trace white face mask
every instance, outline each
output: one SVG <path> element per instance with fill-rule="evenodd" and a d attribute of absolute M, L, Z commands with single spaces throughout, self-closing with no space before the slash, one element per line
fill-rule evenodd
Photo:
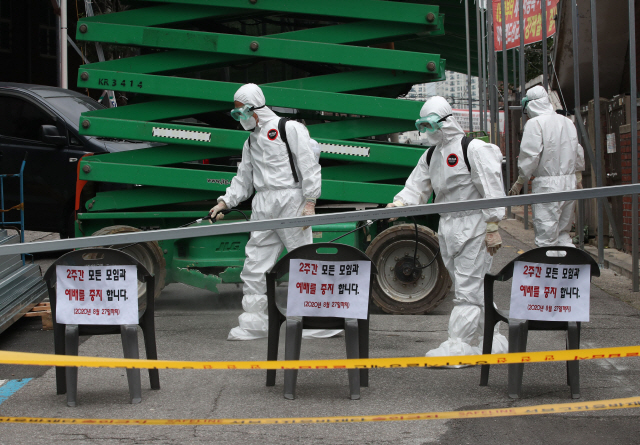
<path fill-rule="evenodd" d="M 439 129 L 432 133 L 426 132 L 426 138 L 429 144 L 434 146 L 439 144 L 442 142 L 443 138 L 443 133 L 441 129 Z"/>
<path fill-rule="evenodd" d="M 254 117 L 253 116 L 246 120 L 240 120 L 240 122 L 242 126 L 245 130 L 252 130 L 256 127 L 257 123 Z"/>

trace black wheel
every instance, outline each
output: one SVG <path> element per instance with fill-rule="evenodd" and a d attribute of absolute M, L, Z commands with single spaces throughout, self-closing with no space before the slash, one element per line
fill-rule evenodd
<path fill-rule="evenodd" d="M 151 241 L 129 245 L 125 244 L 121 245 L 105 246 L 103 247 L 118 248 L 126 246 L 122 251 L 132 256 L 142 263 L 155 278 L 155 299 L 159 296 L 165 285 L 166 273 L 166 262 L 162 250 L 156 241 Z M 124 225 L 106 226 L 92 234 L 94 236 L 138 232 L 142 231 L 134 227 Z M 146 287 L 144 283 L 138 282 L 138 298 L 144 297 L 146 291 Z"/>
<path fill-rule="evenodd" d="M 387 313 L 396 314 L 424 314 L 430 312 L 444 300 L 452 284 L 448 273 L 439 254 L 436 259 L 428 268 L 417 271 L 412 268 L 415 245 L 415 228 L 413 224 L 402 224 L 387 229 L 378 235 L 371 243 L 366 252 L 378 269 L 378 274 L 373 284 L 372 292 L 374 303 Z M 418 241 L 417 266 L 423 266 L 429 263 L 438 252 L 439 246 L 437 236 L 431 229 L 418 225 Z"/>

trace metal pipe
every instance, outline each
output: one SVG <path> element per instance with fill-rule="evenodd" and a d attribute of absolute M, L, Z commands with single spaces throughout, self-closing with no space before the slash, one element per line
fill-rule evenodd
<path fill-rule="evenodd" d="M 637 82 L 636 59 L 636 40 L 635 19 L 636 21 L 634 0 L 629 0 L 629 37 L 630 67 L 631 121 L 631 142 L 632 164 L 632 171 L 631 180 L 632 184 L 638 184 L 638 157 L 637 112 Z M 632 287 L 634 292 L 639 292 L 639 276 L 638 263 L 639 259 L 638 244 L 638 195 L 634 194 L 632 198 Z"/>
<path fill-rule="evenodd" d="M 67 29 L 68 25 L 67 20 L 67 0 L 61 0 L 60 5 L 60 60 L 61 64 L 60 75 L 61 76 L 60 83 L 61 88 L 68 89 L 68 62 L 67 39 L 68 34 Z"/>
<path fill-rule="evenodd" d="M 526 79 L 524 41 L 525 43 L 524 32 L 525 27 L 524 18 L 524 0 L 519 0 L 519 8 L 518 12 L 519 20 L 520 45 L 519 52 L 519 57 L 520 85 L 521 97 L 525 97 L 526 93 L 525 89 Z M 524 229 L 529 230 L 529 218 L 528 207 L 525 205 L 523 209 Z M 528 189 L 528 181 L 525 181 L 523 188 L 523 193 L 527 195 Z M 522 127 L 524 128 L 527 119 L 524 113 L 522 115 Z"/>
<path fill-rule="evenodd" d="M 473 131 L 473 107 L 472 100 L 471 77 L 471 61 L 470 38 L 469 11 L 468 2 L 470 0 L 465 0 L 465 14 L 466 36 L 466 45 L 467 67 L 467 93 L 468 97 L 469 117 L 469 131 Z"/>
<path fill-rule="evenodd" d="M 590 16 L 591 20 L 592 48 L 593 81 L 594 103 L 594 118 L 595 152 L 596 160 L 595 164 L 596 186 L 601 188 L 602 184 L 601 148 L 600 107 L 599 82 L 599 69 L 598 65 L 599 61 L 598 48 L 597 23 L 597 17 L 596 0 L 590 0 L 591 8 L 591 12 Z M 597 201 L 597 215 L 598 263 L 602 269 L 604 263 L 604 229 L 603 202 Z"/>
<path fill-rule="evenodd" d="M 514 91 L 514 95 L 516 99 L 516 104 L 519 104 L 518 98 L 517 91 L 516 87 L 518 83 L 517 76 L 517 60 L 516 51 L 515 47 L 512 51 L 513 80 Z M 511 170 L 513 166 L 513 158 L 507 162 L 508 174 L 507 173 L 508 178 L 505 185 L 507 189 L 511 186 L 511 176 L 512 178 Z M 518 135 L 517 125 L 513 136 L 514 140 L 514 143 L 510 146 L 511 148 L 510 152 L 515 153 L 515 141 L 517 141 Z M 512 208 L 508 206 L 507 211 L 507 216 L 510 220 L 513 218 Z M 519 109 L 519 107 L 510 106 L 508 110 Z M 514 172 L 514 176 L 517 172 L 517 168 L 516 167 L 516 172 Z"/>
<path fill-rule="evenodd" d="M 231 223 L 195 226 L 183 228 L 176 228 L 117 234 L 25 243 L 0 246 L 0 255 L 44 252 L 110 245 L 118 245 L 162 240 L 185 239 L 204 236 L 221 235 L 316 225 L 362 221 L 456 212 L 519 205 L 628 195 L 640 192 L 640 184 L 628 184 L 626 185 L 568 191 L 512 196 L 502 198 L 480 199 L 389 208 L 383 208 L 277 219 L 246 221 Z"/>
<path fill-rule="evenodd" d="M 502 39 L 503 73 L 503 89 L 504 117 L 505 133 L 504 141 L 506 161 L 506 177 L 505 192 L 507 192 L 506 188 L 511 186 L 510 165 L 511 155 L 510 157 L 509 124 L 509 104 L 508 100 L 509 96 L 508 79 L 508 53 L 507 44 L 506 23 L 505 0 L 501 0 Z M 511 214 L 511 207 L 506 208 L 508 214 Z"/>
<path fill-rule="evenodd" d="M 479 128 L 481 131 L 485 129 L 482 121 L 484 105 L 482 89 L 483 83 L 482 52 L 481 17 L 480 9 L 479 4 L 479 0 L 476 0 L 475 4 L 476 8 L 477 43 L 478 72 L 478 90 L 479 112 Z"/>
<path fill-rule="evenodd" d="M 580 88 L 579 81 L 580 77 L 579 72 L 579 51 L 578 28 L 579 25 L 577 7 L 577 0 L 571 0 L 572 29 L 573 49 L 573 65 L 574 87 L 574 118 L 578 127 L 578 119 L 582 119 L 580 107 Z M 584 201 L 578 201 L 577 229 L 579 240 L 579 247 L 584 250 Z"/>
<path fill-rule="evenodd" d="M 495 57 L 493 30 L 493 9 L 492 0 L 487 0 L 487 12 L 486 16 L 487 20 L 488 60 L 489 58 L 489 80 L 488 84 L 490 107 L 490 139 L 491 143 L 497 144 L 495 109 L 497 101 L 495 85 L 497 84 L 495 77 L 494 63 Z M 499 121 L 497 125 L 499 126 Z"/>
<path fill-rule="evenodd" d="M 516 98 L 516 101 L 518 104 L 517 100 L 519 97 L 517 94 L 517 88 L 516 88 L 518 83 L 517 76 L 517 53 L 516 55 L 517 50 L 514 48 L 512 51 L 512 56 L 513 74 L 513 78 L 514 94 Z"/>
<path fill-rule="evenodd" d="M 548 67 L 547 44 L 547 21 L 546 6 L 547 0 L 541 0 L 541 16 L 542 38 L 543 79 L 543 83 L 544 89 L 548 91 Z"/>
<path fill-rule="evenodd" d="M 483 62 L 483 79 L 482 90 L 484 106 L 482 121 L 483 128 L 485 131 L 490 130 L 486 126 L 487 120 L 487 116 L 489 108 L 489 103 L 487 93 L 487 82 L 488 78 L 487 67 L 487 32 L 486 9 L 481 9 L 482 42 Z"/>
<path fill-rule="evenodd" d="M 56 61 L 57 65 L 56 76 L 56 85 L 61 88 L 61 68 L 62 64 L 61 59 L 61 20 L 58 14 L 56 17 L 56 25 L 57 29 L 56 34 L 57 38 L 56 51 Z M 60 0 L 56 0 L 56 3 L 59 9 L 60 4 Z"/>

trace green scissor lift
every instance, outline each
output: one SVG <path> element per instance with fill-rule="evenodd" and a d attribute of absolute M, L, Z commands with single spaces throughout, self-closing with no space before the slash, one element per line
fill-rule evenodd
<path fill-rule="evenodd" d="M 78 77 L 78 87 L 124 91 L 130 96 L 130 106 L 86 112 L 79 123 L 82 134 L 160 143 L 150 148 L 82 158 L 80 166 L 76 236 L 176 227 L 203 216 L 232 180 L 247 135 L 229 115 L 235 91 L 246 82 L 260 83 L 268 102 L 281 115 L 305 120 L 311 136 L 321 144 L 322 193 L 317 212 L 331 212 L 375 207 L 392 201 L 426 148 L 387 142 L 389 134 L 413 130 L 422 102 L 397 99 L 415 84 L 444 80 L 445 59 L 428 52 L 430 38 L 444 35 L 444 17 L 438 6 L 397 1 L 363 0 L 183 0 L 141 1 L 136 2 L 136 9 L 79 20 L 77 40 L 139 48 L 138 56 L 81 66 Z M 416 275 L 404 275 L 406 262 L 413 260 L 416 233 L 411 221 L 400 221 L 393 226 L 381 221 L 339 240 L 366 251 L 377 264 L 380 275 L 374 289 L 376 304 L 391 313 L 426 313 L 443 300 L 451 283 L 440 259 Z M 238 283 L 248 233 L 141 244 L 126 248 L 155 271 L 160 289 L 166 283 L 179 282 L 215 291 L 217 283 Z M 438 217 L 420 218 L 418 262 L 424 265 L 437 254 L 438 244 L 434 232 Z M 355 223 L 313 227 L 315 242 L 326 242 L 357 227 Z M 99 182 L 117 184 L 109 191 L 94 193 L 91 185 Z M 239 220 L 232 212 L 222 223 Z M 249 201 L 239 207 L 249 211 Z"/>

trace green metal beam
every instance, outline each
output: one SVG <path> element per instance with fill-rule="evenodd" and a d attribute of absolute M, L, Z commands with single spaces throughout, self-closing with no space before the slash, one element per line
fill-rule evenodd
<path fill-rule="evenodd" d="M 97 23 L 86 23 L 86 32 L 78 31 L 77 36 L 78 40 L 103 42 L 121 45 L 188 50 L 238 55 L 255 58 L 260 57 L 355 66 L 370 68 L 388 69 L 392 67 L 401 67 L 406 71 L 423 72 L 434 71 L 440 61 L 440 55 L 386 49 L 311 42 L 305 42 L 269 37 L 260 37 L 159 28 L 147 28 L 135 26 Z M 434 69 L 428 71 L 427 67 L 432 61 L 435 65 Z"/>
<path fill-rule="evenodd" d="M 167 184 L 172 184 L 175 188 L 193 190 L 211 191 L 211 199 L 216 199 L 215 192 L 224 193 L 235 173 L 194 170 L 165 167 L 116 164 L 99 162 L 91 164 L 91 171 L 87 173 L 81 170 L 80 179 L 87 180 L 100 180 L 100 178 L 108 178 L 108 182 L 129 184 L 133 183 L 150 186 L 161 187 Z M 376 184 L 348 181 L 322 180 L 322 199 L 353 202 L 375 202 L 380 203 L 389 202 L 403 187 L 396 185 Z M 142 207 L 147 204 L 138 201 L 138 207 Z"/>
<path fill-rule="evenodd" d="M 377 0 L 330 0 L 316 1 L 266 0 L 260 0 L 253 3 L 244 1 L 242 7 L 248 10 L 258 10 L 278 12 L 289 14 L 299 14 L 316 15 L 356 19 L 393 21 L 402 23 L 425 24 L 429 23 L 427 17 L 430 12 L 438 18 L 439 12 L 439 6 L 394 2 L 384 2 Z M 237 7 L 239 4 L 238 0 L 159 0 L 164 2 L 179 4 L 204 5 L 226 7 Z M 158 0 L 143 0 L 156 3 Z"/>
<path fill-rule="evenodd" d="M 234 94 L 242 84 L 235 83 L 152 75 L 121 73 L 89 69 L 90 65 L 80 69 L 78 84 L 80 88 L 116 89 L 121 91 L 225 102 L 229 103 Z M 264 85 L 262 88 L 265 96 L 269 98 L 269 105 L 290 108 L 318 110 L 348 114 L 389 118 L 401 118 L 413 120 L 417 117 L 422 104 L 414 101 L 305 90 Z"/>
<path fill-rule="evenodd" d="M 86 162 L 102 162 L 144 165 L 163 165 L 228 156 L 239 155 L 247 133 L 243 132 L 237 132 L 243 135 L 234 139 L 238 144 L 234 149 L 206 146 L 192 146 L 171 144 L 164 146 L 106 154 L 94 157 L 88 158 Z M 414 128 L 413 122 L 395 119 L 369 118 L 360 118 L 328 123 L 309 125 L 308 129 L 312 137 L 323 139 L 351 139 L 393 133 L 410 130 Z M 164 124 L 157 125 L 164 128 Z M 197 128 L 202 131 L 202 126 Z"/>
<path fill-rule="evenodd" d="M 332 139 L 350 139 L 394 133 L 408 131 L 415 129 L 414 122 L 406 120 L 381 118 L 358 118 L 328 123 L 309 125 L 308 129 L 311 136 Z"/>
<path fill-rule="evenodd" d="M 373 89 L 395 85 L 423 83 L 433 76 L 399 71 L 392 72 L 387 70 L 367 69 L 366 70 L 354 71 L 331 74 L 271 83 L 267 85 L 274 86 L 332 92 L 351 92 L 363 89 Z M 147 121 L 152 121 L 175 118 L 210 112 L 223 111 L 229 109 L 231 101 L 218 101 L 177 98 L 166 99 L 120 107 L 93 111 L 83 114 L 87 116 L 96 116 L 117 119 L 134 120 L 144 115 Z M 89 66 L 93 69 L 96 64 Z"/>
<path fill-rule="evenodd" d="M 118 163 L 136 165 L 150 165 L 154 166 L 174 164 L 179 163 L 220 157 L 238 155 L 238 150 L 227 150 L 219 148 L 196 146 L 189 146 L 170 144 L 169 145 L 117 152 L 91 157 L 90 164 L 97 162 Z M 89 157 L 85 160 L 89 161 Z"/>
<path fill-rule="evenodd" d="M 90 163 L 91 169 L 88 173 L 81 171 L 80 180 L 105 181 L 116 183 L 145 185 L 159 187 L 163 187 L 169 184 L 176 188 L 182 189 L 224 192 L 235 175 L 234 173 L 196 170 L 167 167 L 123 164 L 115 164 L 103 162 Z"/>
<path fill-rule="evenodd" d="M 348 177 L 349 181 L 362 182 L 369 182 L 380 181 L 403 178 L 407 178 L 411 172 L 411 168 L 407 167 L 398 167 L 382 165 L 374 165 L 355 163 L 326 167 L 322 168 L 322 178 L 328 180 L 343 180 Z"/>
<path fill-rule="evenodd" d="M 96 196 L 86 203 L 87 209 L 91 212 L 100 212 L 123 209 L 127 209 L 193 202 L 213 199 L 217 197 L 213 195 L 211 191 L 201 190 L 188 190 L 165 187 L 137 187 L 131 190 L 121 190 L 97 193 Z M 202 217 L 202 212 L 197 217 Z"/>
<path fill-rule="evenodd" d="M 163 219 L 176 219 L 191 218 L 196 219 L 202 216 L 202 211 L 171 211 L 121 212 L 111 212 L 107 214 L 95 213 L 78 213 L 78 220 L 101 220 L 106 218 L 119 219 L 154 219 L 158 218 Z M 234 218 L 230 215 L 224 220 L 227 221 Z"/>
<path fill-rule="evenodd" d="M 119 24 L 141 26 L 156 26 L 187 21 L 218 17 L 236 16 L 240 14 L 248 12 L 238 8 L 229 8 L 189 5 L 168 4 L 124 11 L 115 13 L 103 14 L 91 17 L 82 17 L 82 23 L 93 23 L 98 22 L 102 23 Z M 250 13 L 246 15 L 254 15 L 255 13 Z"/>
<path fill-rule="evenodd" d="M 379 41 L 398 41 L 412 36 L 432 33 L 437 34 L 441 32 L 443 28 L 441 22 L 431 27 L 407 24 L 387 23 L 382 26 L 376 22 L 363 21 L 359 22 L 327 26 L 276 34 L 270 36 L 282 39 L 340 44 L 349 43 L 358 43 L 363 44 Z M 256 59 L 223 54 L 211 54 L 186 50 L 184 51 L 169 51 L 130 58 L 119 59 L 97 63 L 92 65 L 96 69 L 145 73 L 178 72 L 217 67 L 235 63 L 245 63 Z M 83 21 L 78 22 L 78 29 Z"/>
<path fill-rule="evenodd" d="M 225 109 L 229 109 L 229 102 L 224 103 L 224 108 L 222 102 L 216 102 L 193 99 L 173 98 L 168 99 L 159 100 L 120 107 L 103 109 L 86 112 L 82 116 L 108 117 L 112 119 L 135 120 L 143 116 L 146 120 L 151 121 L 166 119 L 171 119 L 215 111 L 220 111 Z"/>
<path fill-rule="evenodd" d="M 244 142 L 247 138 L 247 133 L 243 131 L 210 128 L 171 124 L 160 124 L 142 121 L 127 121 L 93 117 L 86 120 L 91 120 L 91 134 L 97 136 L 107 136 L 116 133 L 123 139 L 140 140 L 173 144 L 177 141 L 171 138 L 153 137 L 153 127 L 159 127 L 177 130 L 210 132 L 211 136 L 210 142 L 191 140 L 181 140 L 180 145 L 196 146 L 234 150 L 240 155 Z M 370 147 L 370 157 L 357 157 L 357 162 L 414 167 L 425 149 L 395 145 L 377 144 L 372 141 L 372 143 L 354 142 L 348 142 L 349 145 L 366 147 Z M 353 157 L 349 155 L 323 153 L 321 158 L 345 161 L 352 161 Z M 346 141 L 333 139 L 317 138 L 320 143 L 343 145 Z M 97 180 L 86 176 L 81 169 L 81 179 Z M 91 162 L 91 157 L 81 161 L 81 166 Z M 98 180 L 110 182 L 108 176 Z M 163 186 L 167 184 L 148 184 Z M 399 152 L 403 156 L 398 156 Z"/>
<path fill-rule="evenodd" d="M 269 83 L 268 85 L 278 87 L 331 92 L 351 92 L 403 84 L 411 84 L 432 82 L 441 79 L 439 70 L 434 74 L 409 72 L 397 70 L 362 69 L 364 70 L 350 71 L 325 75 L 321 75 L 278 82 Z"/>

